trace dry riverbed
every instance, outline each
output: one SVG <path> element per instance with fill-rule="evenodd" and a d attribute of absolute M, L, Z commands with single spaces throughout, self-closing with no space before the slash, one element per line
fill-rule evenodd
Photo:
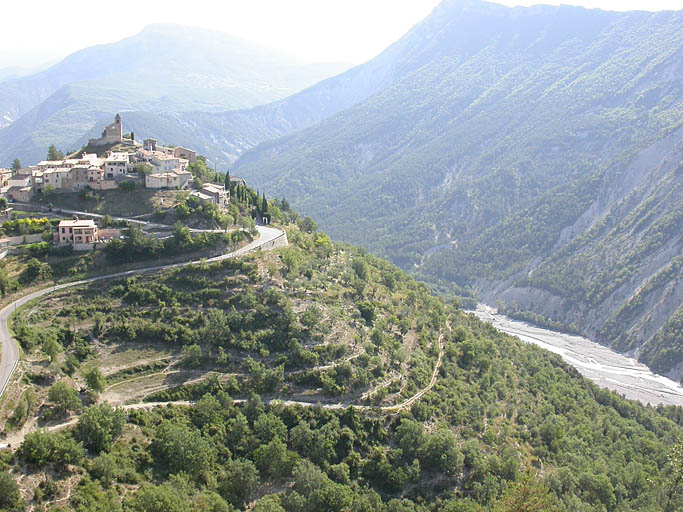
<path fill-rule="evenodd" d="M 557 332 L 538 327 L 498 314 L 494 308 L 480 304 L 473 313 L 482 320 L 490 323 L 503 332 L 519 337 L 523 341 L 534 344 L 558 354 L 567 362 L 573 366 L 583 375 L 602 387 L 613 390 L 630 399 L 637 400 L 645 404 L 683 405 L 683 387 L 668 378 L 653 373 L 649 368 L 633 359 L 617 353 L 610 349 L 582 337 Z"/>

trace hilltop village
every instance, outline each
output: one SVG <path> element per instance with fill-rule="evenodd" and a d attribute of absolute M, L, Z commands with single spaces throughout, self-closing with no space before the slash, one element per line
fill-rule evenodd
<path fill-rule="evenodd" d="M 117 114 L 113 122 L 105 128 L 100 138 L 90 139 L 88 145 L 80 151 L 62 158 L 45 160 L 33 165 L 12 169 L 0 169 L 0 196 L 6 199 L 8 203 L 29 203 L 41 199 L 47 203 L 58 194 L 92 191 L 131 190 L 135 188 L 177 190 L 187 190 L 187 195 L 200 204 L 206 204 L 224 213 L 230 205 L 230 190 L 222 183 L 203 183 L 195 178 L 189 168 L 200 159 L 194 150 L 179 146 L 169 147 L 158 144 L 157 140 L 148 138 L 141 143 L 135 140 L 133 132 L 124 136 L 121 116 Z M 111 233 L 100 230 L 94 220 L 74 217 L 73 219 L 62 220 L 56 227 L 51 241 L 57 245 L 69 245 L 75 250 L 89 250 L 98 242 L 111 237 Z M 26 242 L 25 237 L 0 238 L 0 246 L 7 247 Z M 28 241 L 38 241 L 39 235 L 29 235 Z"/>
<path fill-rule="evenodd" d="M 0 170 L 1 183 L 0 194 L 12 201 L 29 202 L 38 194 L 49 193 L 77 192 L 84 189 L 101 190 L 117 189 L 125 183 L 134 183 L 150 189 L 190 189 L 194 176 L 187 170 L 189 165 L 197 161 L 196 151 L 182 147 L 167 147 L 159 145 L 155 139 L 146 139 L 140 144 L 132 136 L 124 137 L 121 117 L 117 114 L 113 123 L 107 126 L 99 139 L 90 139 L 87 149 L 67 158 L 56 160 L 45 160 L 32 165 L 11 171 L 7 169 Z M 210 201 L 222 207 L 229 203 L 229 191 L 215 184 L 206 184 L 191 193 L 203 201 Z M 89 149 L 98 150 L 109 147 L 116 148 L 98 156 L 98 152 L 85 152 Z"/>

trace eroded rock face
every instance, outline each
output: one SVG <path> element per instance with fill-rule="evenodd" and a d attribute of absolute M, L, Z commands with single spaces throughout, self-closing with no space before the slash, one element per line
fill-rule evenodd
<path fill-rule="evenodd" d="M 665 349 L 672 343 L 671 336 L 661 335 L 683 304 L 683 126 L 663 139 L 639 152 L 627 165 L 614 166 L 603 176 L 598 196 L 573 225 L 564 230 L 559 240 L 547 257 L 509 279 L 479 283 L 483 299 L 492 304 L 497 300 L 523 311 L 535 313 L 568 326 L 572 325 L 593 339 L 638 357 L 657 371 L 679 380 L 683 374 L 683 353 Z M 558 287 L 545 286 L 558 272 L 572 276 L 582 285 L 576 290 L 563 290 Z M 587 295 L 580 296 L 579 291 L 587 291 Z"/>

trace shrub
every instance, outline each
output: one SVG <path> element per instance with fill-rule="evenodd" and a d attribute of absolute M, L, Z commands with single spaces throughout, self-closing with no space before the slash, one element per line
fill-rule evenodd
<path fill-rule="evenodd" d="M 78 422 L 76 431 L 78 437 L 89 450 L 98 453 L 104 450 L 109 450 L 116 439 L 121 433 L 126 419 L 125 413 L 120 409 L 115 409 L 106 403 L 89 407 L 85 409 Z"/>
<path fill-rule="evenodd" d="M 70 412 L 75 412 L 81 409 L 81 402 L 77 392 L 67 384 L 63 382 L 58 382 L 51 387 L 48 393 L 49 400 L 53 403 L 54 411 L 58 414 L 65 415 Z"/>
<path fill-rule="evenodd" d="M 18 485 L 12 476 L 8 473 L 4 472 L 0 472 L 0 510 L 15 511 L 19 511 L 24 510 L 25 506 L 21 498 Z"/>
<path fill-rule="evenodd" d="M 64 466 L 68 464 L 74 464 L 80 461 L 83 455 L 82 447 L 72 438 L 62 433 L 54 434 L 40 431 L 28 434 L 25 438 L 20 448 L 18 453 L 27 463 L 39 466 L 52 462 L 57 466 Z"/>

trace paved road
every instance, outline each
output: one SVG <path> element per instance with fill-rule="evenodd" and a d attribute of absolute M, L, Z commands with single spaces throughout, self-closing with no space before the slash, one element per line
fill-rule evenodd
<path fill-rule="evenodd" d="M 167 224 L 163 224 L 131 218 L 112 216 L 108 216 L 115 221 L 121 221 L 150 228 L 170 230 L 174 227 Z M 80 217 L 103 218 L 107 215 L 75 210 L 56 208 L 52 210 L 53 213 L 75 215 Z M 217 229 L 211 229 L 189 228 L 191 232 L 195 233 L 206 232 L 213 232 L 222 233 L 228 231 L 233 231 L 240 228 L 236 228 L 231 230 Z"/>
<path fill-rule="evenodd" d="M 10 316 L 17 308 L 30 301 L 54 291 L 102 280 L 117 278 L 167 269 L 177 268 L 202 262 L 215 262 L 240 256 L 259 249 L 273 241 L 286 235 L 283 230 L 262 226 L 258 226 L 259 237 L 247 245 L 233 252 L 212 258 L 198 261 L 191 261 L 173 264 L 157 266 L 105 275 L 79 281 L 62 284 L 52 287 L 45 288 L 27 295 L 10 304 L 0 311 L 0 340 L 2 356 L 0 363 L 0 398 L 4 392 L 10 380 L 18 362 L 19 352 L 16 341 L 12 338 L 8 328 L 8 321 Z"/>
<path fill-rule="evenodd" d="M 523 341 L 534 344 L 558 354 L 567 362 L 573 366 L 583 375 L 602 387 L 616 391 L 630 399 L 637 400 L 645 404 L 683 405 L 683 388 L 675 382 L 663 376 L 655 374 L 647 367 L 635 360 L 585 338 L 552 331 L 514 320 L 497 313 L 495 309 L 480 304 L 474 312 L 481 320 L 489 322 L 501 331 L 517 336 Z"/>
<path fill-rule="evenodd" d="M 121 221 L 150 228 L 172 230 L 173 226 L 167 224 L 163 224 L 131 218 L 115 216 L 110 216 L 110 218 L 115 221 Z M 54 208 L 51 210 L 44 208 L 45 213 L 50 212 L 56 214 L 77 215 L 75 216 L 84 217 L 97 218 L 102 219 L 108 215 L 61 208 Z M 215 229 L 209 229 L 189 228 L 191 232 L 197 233 L 204 232 L 215 232 L 222 233 L 228 231 L 233 231 L 240 228 L 236 228 L 231 230 Z M 17 205 L 36 206 L 35 204 L 29 203 L 13 203 Z"/>

